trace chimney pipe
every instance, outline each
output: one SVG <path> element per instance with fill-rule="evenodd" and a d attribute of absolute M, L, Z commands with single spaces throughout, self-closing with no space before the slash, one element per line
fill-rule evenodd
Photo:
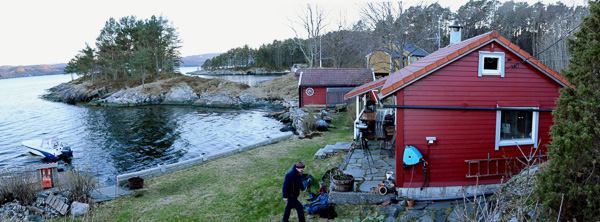
<path fill-rule="evenodd" d="M 457 20 L 454 20 L 453 24 L 449 26 L 450 30 L 450 44 L 448 45 L 452 45 L 461 42 L 461 36 L 462 26 L 459 25 Z"/>

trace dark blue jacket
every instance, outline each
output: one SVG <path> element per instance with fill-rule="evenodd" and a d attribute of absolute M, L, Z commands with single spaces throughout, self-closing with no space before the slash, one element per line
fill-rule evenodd
<path fill-rule="evenodd" d="M 300 190 L 304 190 L 302 176 L 298 171 L 295 164 L 292 169 L 285 175 L 284 184 L 283 182 L 282 190 L 283 198 L 298 198 L 300 193 Z"/>

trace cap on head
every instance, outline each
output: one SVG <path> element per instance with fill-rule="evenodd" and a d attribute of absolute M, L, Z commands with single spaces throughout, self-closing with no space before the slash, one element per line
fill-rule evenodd
<path fill-rule="evenodd" d="M 305 168 L 305 166 L 302 162 L 298 162 L 295 166 L 297 167 L 295 168 Z"/>

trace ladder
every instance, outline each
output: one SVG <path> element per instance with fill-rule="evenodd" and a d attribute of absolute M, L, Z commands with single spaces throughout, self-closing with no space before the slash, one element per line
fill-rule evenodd
<path fill-rule="evenodd" d="M 505 162 L 505 165 L 507 159 L 503 158 L 497 158 L 491 159 L 487 158 L 489 159 L 483 159 L 465 160 L 465 161 L 468 165 L 468 172 L 466 175 L 467 178 L 480 177 L 494 176 L 507 175 L 506 170 L 506 166 L 505 168 L 505 172 L 499 172 L 500 161 Z M 482 161 L 485 167 L 486 166 L 487 170 L 482 174 L 481 169 Z M 473 165 L 476 165 L 476 172 L 472 172 Z M 495 166 L 495 172 L 494 170 L 490 171 L 490 168 Z"/>
<path fill-rule="evenodd" d="M 526 159 L 523 157 L 517 158 L 511 157 L 513 158 L 494 158 L 480 159 L 464 160 L 468 165 L 468 172 L 466 175 L 467 178 L 482 177 L 496 176 L 509 175 L 510 172 L 508 172 L 511 167 L 508 165 L 512 162 L 516 164 L 520 161 L 515 161 L 513 160 L 522 159 Z M 545 155 L 538 155 L 531 158 L 540 160 L 548 157 Z M 516 167 L 516 165 L 512 168 L 518 171 L 513 173 L 517 173 L 524 167 Z M 482 166 L 487 168 L 482 173 L 482 169 L 481 171 Z M 500 171 L 500 166 L 504 166 L 504 170 Z M 477 169 L 472 170 L 475 166 Z M 495 168 L 495 170 L 491 170 L 491 168 Z"/>

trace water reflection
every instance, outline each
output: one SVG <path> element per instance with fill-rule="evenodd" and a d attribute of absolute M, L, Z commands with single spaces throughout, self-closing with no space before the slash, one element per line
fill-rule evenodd
<path fill-rule="evenodd" d="M 178 125 L 175 117 L 179 113 L 177 109 L 173 107 L 164 107 L 155 106 L 148 107 L 125 109 L 114 109 L 98 108 L 91 112 L 88 121 L 92 131 L 101 132 L 105 132 L 104 138 L 106 138 L 100 148 L 108 154 L 118 172 L 127 172 L 138 169 L 157 163 L 173 163 L 186 154 L 187 149 L 173 145 L 180 137 L 181 132 L 177 131 Z"/>
<path fill-rule="evenodd" d="M 0 167 L 39 165 L 42 158 L 24 154 L 28 150 L 20 143 L 25 140 L 46 138 L 58 136 L 60 140 L 69 144 L 74 152 L 73 165 L 88 167 L 96 171 L 101 182 L 118 174 L 147 169 L 159 163 L 172 163 L 198 157 L 203 153 L 212 154 L 224 152 L 280 135 L 279 129 L 283 125 L 275 120 L 262 116 L 268 111 L 259 109 L 243 110 L 229 110 L 174 106 L 151 106 L 131 108 L 114 108 L 92 107 L 81 105 L 70 105 L 41 100 L 39 96 L 47 89 L 60 83 L 69 81 L 71 77 L 59 75 L 5 80 L 0 80 L 0 92 L 4 93 L 0 98 Z"/>

